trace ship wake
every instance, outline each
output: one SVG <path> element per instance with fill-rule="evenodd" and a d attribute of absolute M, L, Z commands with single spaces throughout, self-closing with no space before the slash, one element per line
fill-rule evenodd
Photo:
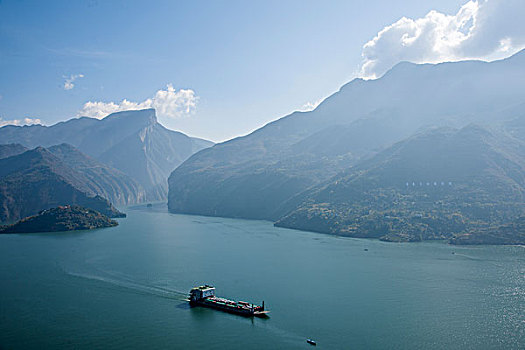
<path fill-rule="evenodd" d="M 159 285 L 142 283 L 126 277 L 122 275 L 113 274 L 109 272 L 103 272 L 101 271 L 96 274 L 91 273 L 65 272 L 69 275 L 78 278 L 100 282 L 105 284 L 132 292 L 145 295 L 151 295 L 168 299 L 173 299 L 183 301 L 187 301 L 187 292 L 183 292 L 166 286 L 161 286 Z"/>

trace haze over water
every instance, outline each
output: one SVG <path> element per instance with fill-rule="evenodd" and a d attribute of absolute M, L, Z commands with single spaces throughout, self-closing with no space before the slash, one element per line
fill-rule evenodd
<path fill-rule="evenodd" d="M 119 220 L 119 227 L 85 232 L 12 235 L 0 235 L 0 344 L 6 348 L 82 348 L 207 348 L 212 349 L 309 348 L 305 338 L 316 339 L 320 348 L 383 349 L 408 349 L 523 348 L 525 340 L 525 249 L 520 246 L 456 247 L 441 242 L 396 244 L 370 240 L 342 238 L 307 232 L 276 228 L 268 222 L 167 214 L 164 205 L 152 208 L 127 209 L 128 218 Z M 215 284 L 217 295 L 259 303 L 264 300 L 272 316 L 268 319 L 250 319 L 202 308 L 190 308 L 184 300 L 190 288 L 203 283 Z"/>

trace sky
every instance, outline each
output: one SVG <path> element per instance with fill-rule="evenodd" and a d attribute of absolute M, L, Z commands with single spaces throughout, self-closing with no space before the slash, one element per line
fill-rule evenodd
<path fill-rule="evenodd" d="M 155 108 L 160 122 L 168 128 L 218 142 L 248 133 L 296 110 L 309 110 L 355 77 L 376 79 L 398 62 L 406 60 L 418 63 L 432 63 L 470 59 L 492 60 L 507 57 L 525 47 L 525 0 L 492 0 L 320 1 L 294 0 L 265 1 L 22 1 L 0 0 L 0 125 L 41 123 L 47 125 L 79 116 L 102 117 L 117 110 Z"/>

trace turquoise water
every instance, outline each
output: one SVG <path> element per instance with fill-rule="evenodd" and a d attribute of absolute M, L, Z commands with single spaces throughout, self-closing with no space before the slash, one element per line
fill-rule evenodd
<path fill-rule="evenodd" d="M 14 235 L 0 235 L 0 348 L 13 349 L 109 348 L 308 349 L 307 338 L 318 340 L 317 348 L 336 349 L 492 349 L 525 347 L 525 247 L 456 247 L 437 242 L 429 243 L 394 244 L 371 240 L 349 239 L 278 228 L 267 222 L 168 214 L 162 205 L 151 209 L 129 209 L 118 227 L 85 232 Z M 215 284 L 218 295 L 259 303 L 264 300 L 272 316 L 268 319 L 251 319 L 202 308 L 190 308 L 184 300 L 191 286 L 203 283 Z"/>

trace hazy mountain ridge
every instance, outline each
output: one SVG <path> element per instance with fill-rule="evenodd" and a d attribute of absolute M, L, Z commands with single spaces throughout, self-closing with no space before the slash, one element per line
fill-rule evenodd
<path fill-rule="evenodd" d="M 415 133 L 438 126 L 463 127 L 472 122 L 484 125 L 495 125 L 508 116 L 508 111 L 518 109 L 525 102 L 525 50 L 509 58 L 489 63 L 476 61 L 419 65 L 404 62 L 397 65 L 380 79 L 367 81 L 356 79 L 348 83 L 310 112 L 297 112 L 270 123 L 248 135 L 231 140 L 195 154 L 176 169 L 169 178 L 170 191 L 168 205 L 171 212 L 276 220 L 287 212 L 289 199 L 315 185 L 327 180 L 341 171 Z"/>
<path fill-rule="evenodd" d="M 115 217 L 124 215 L 116 210 L 108 200 L 100 196 L 89 187 L 91 183 L 88 177 L 74 170 L 45 148 L 39 147 L 23 153 L 0 160 L 0 222 L 13 222 L 22 218 L 36 214 L 42 210 L 54 207 L 68 205 L 79 205 L 93 209 L 108 216 Z"/>
<path fill-rule="evenodd" d="M 191 138 L 181 133 L 168 130 L 158 123 L 153 122 L 130 135 L 117 144 L 100 154 L 98 159 L 132 176 L 142 184 L 147 184 L 146 191 L 151 199 L 161 200 L 167 198 L 167 179 L 170 173 L 189 156 L 194 153 L 195 148 L 200 150 L 202 146 L 206 145 L 206 141 Z"/>
<path fill-rule="evenodd" d="M 100 162 L 84 154 L 69 144 L 61 144 L 47 148 L 47 150 L 57 157 L 68 166 L 82 175 L 82 180 L 91 191 L 107 199 L 112 203 L 118 205 L 124 205 L 142 202 L 145 200 L 146 194 L 141 185 L 131 178 L 118 170 Z"/>
<path fill-rule="evenodd" d="M 0 144 L 0 159 L 1 159 L 16 155 L 23 153 L 28 150 L 27 148 L 19 144 Z"/>
<path fill-rule="evenodd" d="M 110 115 L 101 120 L 83 117 L 58 123 L 49 127 L 40 125 L 24 126 L 5 126 L 0 129 L 0 143 L 20 143 L 26 147 L 33 148 L 39 146 L 47 147 L 59 144 L 66 143 L 73 145 L 82 152 L 121 171 L 135 180 L 146 190 L 146 196 L 137 195 L 137 200 L 162 200 L 166 198 L 167 190 L 167 179 L 171 171 L 194 152 L 214 144 L 208 141 L 189 137 L 179 132 L 169 130 L 159 124 L 154 109 L 145 110 L 117 112 Z M 133 198 L 122 193 L 121 197 Z"/>

